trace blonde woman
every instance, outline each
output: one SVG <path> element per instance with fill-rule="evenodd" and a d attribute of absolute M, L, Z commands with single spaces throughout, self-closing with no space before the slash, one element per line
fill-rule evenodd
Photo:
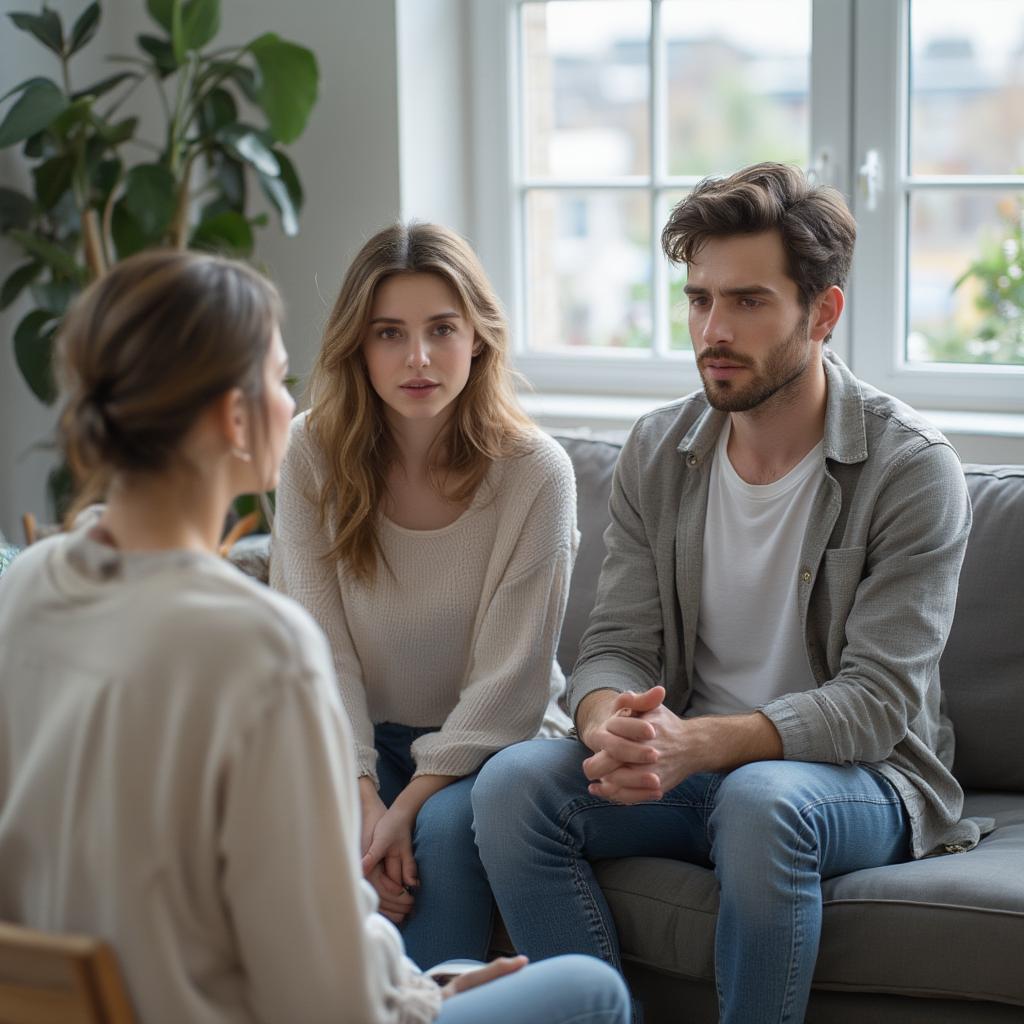
<path fill-rule="evenodd" d="M 363 824 L 363 869 L 378 891 L 383 912 L 403 925 L 408 950 L 421 966 L 453 957 L 484 958 L 490 937 L 493 900 L 475 848 L 469 793 L 477 771 L 492 753 L 531 736 L 564 734 L 569 722 L 556 704 L 565 684 L 554 657 L 577 542 L 574 477 L 562 447 L 534 427 L 516 405 L 506 359 L 509 332 L 499 303 L 472 249 L 455 233 L 429 223 L 391 226 L 367 241 L 349 269 L 327 325 L 311 384 L 312 407 L 293 426 L 278 493 L 270 582 L 308 608 L 330 640 L 344 704 L 355 734 Z"/>
<path fill-rule="evenodd" d="M 63 446 L 88 498 L 105 495 L 107 504 L 70 532 L 36 544 L 17 558 L 0 584 L 0 919 L 42 928 L 90 933 L 109 941 L 120 958 L 138 1018 L 148 1024 L 280 1024 L 330 1022 L 358 1024 L 521 1024 L 539 1020 L 625 1024 L 629 1006 L 621 981 L 598 960 L 570 956 L 523 968 L 524 958 L 495 961 L 439 986 L 405 959 L 397 930 L 375 912 L 376 896 L 360 872 L 359 807 L 350 734 L 323 634 L 299 606 L 242 575 L 214 554 L 233 497 L 274 486 L 293 411 L 276 292 L 270 284 L 237 262 L 180 252 L 155 252 L 129 258 L 86 291 L 62 328 Z"/>

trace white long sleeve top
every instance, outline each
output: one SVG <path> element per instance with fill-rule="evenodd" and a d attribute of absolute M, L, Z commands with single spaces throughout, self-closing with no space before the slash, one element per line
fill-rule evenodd
<path fill-rule="evenodd" d="M 78 531 L 39 543 L 18 557 L 0 582 L 0 918 L 47 930 L 88 933 L 109 941 L 120 960 L 139 1018 L 149 1024 L 339 1024 L 426 1024 L 439 1012 L 440 991 L 404 957 L 400 935 L 376 910 L 376 894 L 360 875 L 359 814 L 350 730 L 334 684 L 330 653 L 321 633 L 297 604 L 255 583 L 215 557 L 185 552 L 121 554 Z"/>
<path fill-rule="evenodd" d="M 343 564 L 324 558 L 332 539 L 318 517 L 317 498 L 326 471 L 324 458 L 302 415 L 294 421 L 278 487 L 270 571 L 271 585 L 299 601 L 322 627 L 330 642 L 343 703 L 353 725 L 359 774 L 377 779 L 373 724 L 387 722 L 438 728 L 413 743 L 417 774 L 467 775 L 499 749 L 536 735 L 563 735 L 572 723 L 557 705 L 566 685 L 555 656 L 577 544 L 575 479 L 569 457 L 558 443 L 538 430 L 528 453 L 494 462 L 468 508 L 454 523 L 440 530 L 415 531 L 401 528 L 381 516 L 377 533 L 385 559 L 371 585 L 356 581 Z"/>

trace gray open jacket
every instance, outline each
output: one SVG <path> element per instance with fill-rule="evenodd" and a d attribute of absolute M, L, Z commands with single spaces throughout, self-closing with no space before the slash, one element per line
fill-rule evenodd
<path fill-rule="evenodd" d="M 959 574 L 972 518 L 960 460 L 944 437 L 907 406 L 859 381 L 830 350 L 823 355 L 828 391 L 823 450 L 826 474 L 812 506 L 800 556 L 798 598 L 808 657 L 818 688 L 777 698 L 760 709 L 778 728 L 786 759 L 872 766 L 894 784 L 910 814 L 913 856 L 920 857 L 945 844 L 970 844 L 978 830 L 959 821 L 964 797 L 950 770 L 953 758 L 953 727 L 942 712 L 938 664 L 953 618 Z M 643 416 L 634 427 L 617 463 L 610 500 L 611 522 L 605 536 L 607 548 L 595 605 L 568 690 L 572 716 L 585 696 L 598 689 L 644 690 L 661 683 L 667 687 L 666 705 L 680 715 L 687 707 L 692 685 L 709 475 L 716 441 L 727 414 L 712 409 L 700 392 Z"/>

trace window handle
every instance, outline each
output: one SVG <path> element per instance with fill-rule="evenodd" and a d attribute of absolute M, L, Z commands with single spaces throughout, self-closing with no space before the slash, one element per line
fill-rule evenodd
<path fill-rule="evenodd" d="M 870 149 L 866 153 L 858 171 L 858 179 L 861 194 L 865 201 L 866 210 L 872 212 L 877 209 L 878 197 L 882 188 L 881 171 L 881 159 L 878 149 Z"/>

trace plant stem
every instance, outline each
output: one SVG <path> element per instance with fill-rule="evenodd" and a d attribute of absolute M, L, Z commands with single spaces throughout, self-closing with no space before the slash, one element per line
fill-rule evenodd
<path fill-rule="evenodd" d="M 89 208 L 82 213 L 82 233 L 83 247 L 86 263 L 92 279 L 96 279 L 105 273 L 106 267 L 100 230 L 99 220 L 95 209 Z"/>
<path fill-rule="evenodd" d="M 187 157 L 183 166 L 177 194 L 176 208 L 171 224 L 171 245 L 178 249 L 184 249 L 187 242 L 191 202 L 190 193 L 190 185 L 191 173 L 194 161 L 199 151 L 197 150 Z"/>

